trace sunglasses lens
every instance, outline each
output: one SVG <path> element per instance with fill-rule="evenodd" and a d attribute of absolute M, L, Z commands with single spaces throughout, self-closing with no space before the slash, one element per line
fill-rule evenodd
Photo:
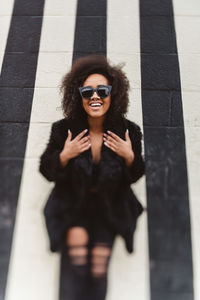
<path fill-rule="evenodd" d="M 106 98 L 109 94 L 109 89 L 106 87 L 99 87 L 98 90 L 98 95 L 102 98 Z"/>
<path fill-rule="evenodd" d="M 91 97 L 93 93 L 93 90 L 90 88 L 86 88 L 88 89 L 83 89 L 81 93 L 82 93 L 82 97 L 86 99 Z"/>

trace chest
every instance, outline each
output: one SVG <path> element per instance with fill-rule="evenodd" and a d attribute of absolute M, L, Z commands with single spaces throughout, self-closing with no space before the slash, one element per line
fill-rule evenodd
<path fill-rule="evenodd" d="M 93 132 L 89 129 L 88 133 L 87 133 L 90 137 L 90 141 L 91 145 L 88 150 L 84 151 L 79 155 L 72 160 L 72 181 L 77 192 L 80 190 L 84 195 L 84 189 L 90 187 L 91 179 L 93 178 L 94 164 L 98 165 L 98 188 L 106 193 L 107 190 L 110 193 L 112 193 L 112 189 L 119 184 L 122 179 L 123 181 L 123 169 L 124 163 L 123 158 L 118 155 L 107 146 L 104 143 L 104 132 L 106 132 L 107 128 L 104 128 L 104 130 L 98 134 Z M 81 129 L 74 128 L 76 129 L 71 128 L 74 137 L 80 133 Z M 120 130 L 116 130 L 114 131 L 111 126 L 110 130 L 114 132 L 121 137 L 122 135 Z"/>
<path fill-rule="evenodd" d="M 92 159 L 95 164 L 98 164 L 101 158 L 101 151 L 103 143 L 103 133 L 99 134 L 92 134 L 90 133 L 91 148 L 92 158 Z"/>

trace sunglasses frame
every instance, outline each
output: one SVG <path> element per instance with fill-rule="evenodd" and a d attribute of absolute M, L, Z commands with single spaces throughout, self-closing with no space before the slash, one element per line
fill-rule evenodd
<path fill-rule="evenodd" d="M 111 92 L 112 86 L 110 85 L 100 85 L 96 88 L 92 88 L 91 86 L 79 87 L 78 90 L 79 88 L 79 92 L 81 96 L 83 99 L 87 99 L 87 100 L 91 98 L 93 95 L 95 91 L 101 99 L 103 99 L 109 96 Z M 90 87 L 93 92 L 91 96 L 86 98 L 82 96 L 82 90 L 87 87 Z M 98 90 L 100 87 L 104 87 L 108 88 L 109 92 L 108 96 L 107 94 L 106 97 L 101 97 L 98 92 Z"/>

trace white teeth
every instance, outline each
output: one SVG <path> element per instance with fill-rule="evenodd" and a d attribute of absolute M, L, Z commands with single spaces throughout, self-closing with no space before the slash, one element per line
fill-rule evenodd
<path fill-rule="evenodd" d="M 89 105 L 93 107 L 97 106 L 101 106 L 103 104 L 99 103 L 93 103 Z"/>

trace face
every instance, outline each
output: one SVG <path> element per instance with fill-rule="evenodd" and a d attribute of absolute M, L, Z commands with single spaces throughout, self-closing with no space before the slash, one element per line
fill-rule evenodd
<path fill-rule="evenodd" d="M 94 92 L 90 99 L 86 99 L 82 98 L 82 104 L 84 109 L 88 115 L 88 116 L 96 118 L 99 117 L 101 117 L 106 114 L 110 106 L 111 100 L 111 95 L 110 95 L 103 99 L 102 100 L 96 92 Z M 109 85 L 109 83 L 106 77 L 100 74 L 90 74 L 86 79 L 83 84 L 83 86 L 90 86 L 97 89 L 98 85 Z M 97 107 L 92 107 L 91 104 L 92 103 L 96 102 L 94 103 L 98 102 L 101 103 L 101 106 Z"/>

